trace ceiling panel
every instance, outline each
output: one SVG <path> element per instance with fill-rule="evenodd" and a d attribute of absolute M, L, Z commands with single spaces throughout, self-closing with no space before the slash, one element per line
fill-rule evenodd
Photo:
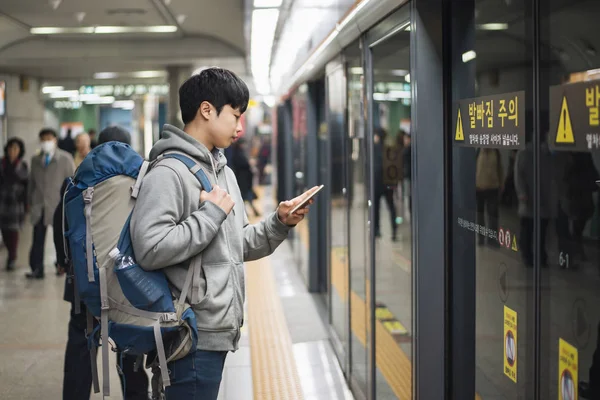
<path fill-rule="evenodd" d="M 63 0 L 55 11 L 49 1 L 33 0 L 10 0 L 0 3 L 0 11 L 30 26 L 49 26 L 72 27 L 83 25 L 133 26 L 144 25 L 164 25 L 168 23 L 149 0 L 129 0 L 125 2 L 117 0 L 103 0 L 99 1 L 89 0 Z M 86 12 L 82 23 L 78 22 L 75 15 L 80 12 Z"/>
<path fill-rule="evenodd" d="M 222 39 L 233 46 L 241 50 L 245 49 L 244 28 L 244 0 L 171 0 L 168 7 L 174 16 L 185 15 L 185 20 L 181 25 L 183 30 L 187 33 L 200 34 L 205 34 Z"/>

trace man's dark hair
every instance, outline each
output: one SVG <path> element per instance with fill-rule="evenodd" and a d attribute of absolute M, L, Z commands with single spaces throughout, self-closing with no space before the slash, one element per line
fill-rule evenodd
<path fill-rule="evenodd" d="M 202 102 L 207 101 L 215 107 L 218 116 L 226 104 L 235 109 L 239 109 L 243 113 L 246 111 L 249 99 L 249 91 L 246 85 L 237 75 L 230 71 L 225 69 L 213 67 L 203 70 L 198 74 L 191 77 L 180 87 L 179 92 L 180 106 L 183 123 L 188 124 L 194 120 Z"/>
<path fill-rule="evenodd" d="M 118 126 L 112 126 L 106 128 L 100 132 L 98 141 L 98 145 L 108 142 L 113 141 L 121 142 L 126 144 L 130 144 L 131 140 L 130 134 L 124 129 Z"/>
<path fill-rule="evenodd" d="M 43 128 L 39 133 L 39 137 L 40 139 L 44 136 L 48 134 L 52 135 L 56 138 L 58 138 L 58 136 L 55 130 L 50 128 Z"/>

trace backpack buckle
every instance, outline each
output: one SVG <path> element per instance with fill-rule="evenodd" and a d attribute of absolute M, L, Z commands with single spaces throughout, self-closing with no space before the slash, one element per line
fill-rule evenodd
<path fill-rule="evenodd" d="M 175 322 L 177 321 L 177 317 L 176 313 L 164 313 L 160 316 L 159 320 L 161 323 L 168 322 Z"/>
<path fill-rule="evenodd" d="M 85 191 L 84 189 L 82 196 L 85 204 L 88 204 L 92 202 L 94 190 L 94 187 L 88 187 Z"/>

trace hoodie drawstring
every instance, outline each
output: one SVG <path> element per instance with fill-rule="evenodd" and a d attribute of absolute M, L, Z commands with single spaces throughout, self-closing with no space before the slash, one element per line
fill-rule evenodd
<path fill-rule="evenodd" d="M 216 166 L 213 158 L 211 154 L 211 156 L 210 159 L 216 184 L 218 184 L 218 179 Z M 228 185 L 227 175 L 224 171 L 225 187 L 227 193 L 230 193 Z M 232 211 L 235 216 L 235 208 L 233 208 Z"/>

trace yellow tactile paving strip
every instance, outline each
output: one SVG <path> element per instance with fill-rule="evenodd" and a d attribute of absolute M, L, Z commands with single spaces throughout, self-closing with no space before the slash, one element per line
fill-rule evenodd
<path fill-rule="evenodd" d="M 292 344 L 280 299 L 276 290 L 275 282 L 269 258 L 248 263 L 246 267 L 249 331 L 254 399 L 261 400 L 303 400 L 303 394 L 292 348 Z"/>
<path fill-rule="evenodd" d="M 398 399 L 412 398 L 412 366 L 410 360 L 390 333 L 383 325 L 381 321 L 376 320 L 376 362 L 377 366 Z M 350 291 L 351 325 L 352 331 L 361 344 L 366 347 L 367 337 L 370 327 L 367 322 L 370 318 L 365 302 L 355 291 Z M 347 266 L 342 258 L 345 254 L 341 248 L 333 248 L 331 262 L 331 279 L 333 287 L 342 300 L 346 302 L 348 291 L 348 273 Z M 480 395 L 476 394 L 475 400 L 482 400 Z M 371 286 L 366 281 L 367 289 Z M 367 300 L 369 295 L 367 292 Z"/>

